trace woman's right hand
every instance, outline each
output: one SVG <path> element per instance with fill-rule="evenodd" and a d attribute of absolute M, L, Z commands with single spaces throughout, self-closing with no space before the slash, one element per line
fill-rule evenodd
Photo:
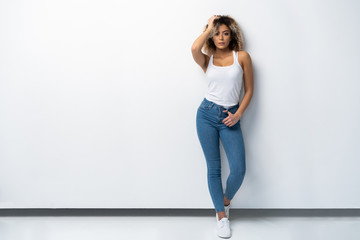
<path fill-rule="evenodd" d="M 213 23 L 214 19 L 216 19 L 220 17 L 216 15 L 211 16 L 208 20 L 207 29 L 211 30 L 213 27 Z"/>

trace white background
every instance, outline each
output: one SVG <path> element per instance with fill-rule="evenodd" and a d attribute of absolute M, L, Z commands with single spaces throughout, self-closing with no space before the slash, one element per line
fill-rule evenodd
<path fill-rule="evenodd" d="M 207 90 L 207 83 L 202 70 L 191 57 L 191 46 L 213 14 L 228 14 L 237 20 L 244 33 L 246 48 L 253 60 L 255 89 L 252 100 L 241 120 L 241 125 L 245 142 L 247 171 L 243 184 L 231 204 L 236 208 L 360 208 L 359 144 L 360 140 L 359 76 L 360 48 L 359 16 L 360 4 L 354 0 L 338 1 L 285 0 L 267 1 L 129 1 L 78 1 L 74 0 L 50 1 L 2 0 L 0 4 L 0 208 L 213 208 L 206 181 L 206 163 L 196 133 L 195 117 L 197 109 Z M 225 153 L 221 146 L 223 161 L 223 184 L 229 172 Z"/>

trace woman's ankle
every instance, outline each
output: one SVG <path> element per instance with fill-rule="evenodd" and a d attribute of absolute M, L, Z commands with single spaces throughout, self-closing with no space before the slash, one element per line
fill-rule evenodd
<path fill-rule="evenodd" d="M 228 206 L 230 204 L 231 200 L 225 197 L 225 194 L 224 197 L 224 206 Z"/>
<path fill-rule="evenodd" d="M 217 212 L 218 220 L 220 220 L 224 217 L 227 217 L 225 211 L 220 211 L 222 212 Z"/>

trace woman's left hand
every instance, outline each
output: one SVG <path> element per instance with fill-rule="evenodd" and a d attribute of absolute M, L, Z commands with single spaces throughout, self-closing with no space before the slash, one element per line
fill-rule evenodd
<path fill-rule="evenodd" d="M 241 117 L 241 116 L 236 115 L 231 113 L 230 111 L 226 110 L 224 110 L 224 112 L 228 111 L 228 115 L 223 121 L 223 123 L 229 127 L 231 127 L 237 123 Z"/>

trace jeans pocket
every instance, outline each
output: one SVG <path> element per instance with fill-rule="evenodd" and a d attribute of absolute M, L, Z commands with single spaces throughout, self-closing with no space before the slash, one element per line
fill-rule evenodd
<path fill-rule="evenodd" d="M 231 108 L 233 109 L 229 109 L 229 111 L 233 114 L 235 114 L 237 111 L 239 107 L 238 106 L 236 107 Z"/>
<path fill-rule="evenodd" d="M 210 108 L 211 104 L 211 103 L 204 101 L 202 102 L 201 103 L 199 107 L 202 109 L 207 110 Z"/>

